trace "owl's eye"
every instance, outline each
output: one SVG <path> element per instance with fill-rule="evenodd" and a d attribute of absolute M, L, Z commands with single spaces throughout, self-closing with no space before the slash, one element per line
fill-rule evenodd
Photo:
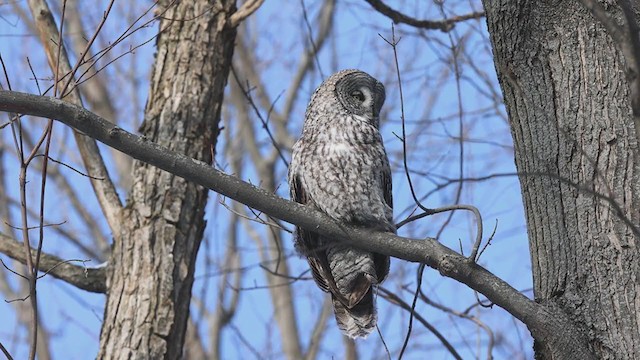
<path fill-rule="evenodd" d="M 356 90 L 352 92 L 351 91 L 350 96 L 360 102 L 364 102 L 365 101 L 365 97 L 362 91 L 358 90 Z"/>

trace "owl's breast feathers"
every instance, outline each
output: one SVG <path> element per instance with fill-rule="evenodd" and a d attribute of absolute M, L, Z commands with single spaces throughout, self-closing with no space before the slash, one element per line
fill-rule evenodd
<path fill-rule="evenodd" d="M 377 130 L 369 125 L 373 134 L 367 135 L 362 131 L 352 133 L 327 131 L 321 134 L 307 133 L 294 145 L 291 169 L 291 176 L 295 175 L 315 206 L 338 221 L 384 230 L 393 231 L 391 187 L 391 177 L 389 165 L 381 137 Z"/>

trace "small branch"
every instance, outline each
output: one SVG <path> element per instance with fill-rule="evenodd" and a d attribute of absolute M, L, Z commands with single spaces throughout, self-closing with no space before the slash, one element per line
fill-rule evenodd
<path fill-rule="evenodd" d="M 0 341 L 0 349 L 7 359 L 8 360 L 13 360 L 13 358 L 8 351 Z"/>
<path fill-rule="evenodd" d="M 264 2 L 264 0 L 246 0 L 243 4 L 237 11 L 230 16 L 229 20 L 231 27 L 236 27 L 245 19 L 255 12 Z"/>
<path fill-rule="evenodd" d="M 268 124 L 269 120 L 269 117 L 265 120 L 259 110 L 252 98 L 250 92 L 249 84 L 247 84 L 247 90 L 243 87 L 233 65 L 231 67 L 231 72 L 239 88 L 243 94 L 246 99 L 254 110 L 255 113 L 261 122 L 263 127 L 270 139 L 279 156 L 287 168 L 290 165 L 284 156 L 280 147 L 269 128 Z"/>
<path fill-rule="evenodd" d="M 432 306 L 442 311 L 453 315 L 462 318 L 466 319 L 475 323 L 479 327 L 483 329 L 487 334 L 489 341 L 487 347 L 487 359 L 489 360 L 493 359 L 492 351 L 495 345 L 495 337 L 490 327 L 484 323 L 474 316 L 469 314 L 465 312 L 460 312 L 433 301 L 427 297 L 420 288 L 419 295 L 420 299 L 427 304 Z"/>
<path fill-rule="evenodd" d="M 307 28 L 307 34 L 312 50 L 313 55 L 314 53 L 314 59 L 318 70 L 322 79 L 325 77 L 323 72 L 321 66 L 320 62 L 317 56 L 318 54 L 318 49 L 313 38 L 313 32 L 308 16 L 304 0 L 300 0 L 302 11 L 304 21 Z"/>
<path fill-rule="evenodd" d="M 461 360 L 462 358 L 455 349 L 441 333 L 431 324 L 419 314 L 414 309 L 415 305 L 411 306 L 396 295 L 392 292 L 382 287 L 377 288 L 381 294 L 381 297 L 393 304 L 397 305 L 401 308 L 413 314 L 412 318 L 415 318 L 424 326 L 437 337 L 454 358 Z M 406 347 L 407 341 L 406 340 L 399 357 L 400 359 Z"/>
<path fill-rule="evenodd" d="M 88 268 L 70 263 L 70 260 L 64 260 L 52 255 L 42 252 L 38 270 L 42 271 L 68 283 L 79 288 L 90 292 L 99 293 L 105 293 L 106 289 L 106 268 Z M 0 252 L 24 264 L 26 263 L 25 253 L 21 243 L 7 236 L 0 234 Z"/>
<path fill-rule="evenodd" d="M 67 164 L 61 161 L 59 161 L 49 156 L 47 156 L 48 161 L 50 161 L 63 166 L 83 176 L 96 180 L 104 180 L 104 178 L 99 178 L 93 177 L 85 173 L 84 173 L 70 165 Z M 34 158 L 37 157 L 45 157 L 45 155 L 43 154 L 39 154 L 34 156 Z"/>
<path fill-rule="evenodd" d="M 419 316 L 415 310 L 417 302 L 418 296 L 418 292 L 421 288 L 422 280 L 422 276 L 425 267 L 424 263 L 419 265 L 418 273 L 416 289 L 416 293 L 413 299 L 412 303 L 410 307 L 405 303 L 406 307 L 403 307 L 404 309 L 409 311 L 410 315 L 406 333 L 402 348 L 398 356 L 398 360 L 401 360 L 404 353 L 408 345 L 412 330 L 413 326 L 413 322 L 414 316 Z M 423 325 L 429 329 L 442 341 L 443 339 L 442 335 L 434 328 L 428 323 L 424 322 Z M 445 339 L 442 344 L 449 349 L 451 349 L 450 345 Z M 455 350 L 452 354 L 456 355 Z M 458 355 L 457 359 L 461 359 Z"/>
<path fill-rule="evenodd" d="M 457 205 L 447 206 L 429 210 L 422 213 L 408 217 L 408 218 L 396 224 L 397 229 L 411 222 L 428 216 L 447 211 L 466 210 L 473 212 L 477 222 L 476 239 L 473 246 L 471 254 L 469 257 L 470 260 L 475 261 L 477 260 L 479 248 L 482 242 L 483 230 L 483 226 L 481 214 L 475 206 L 459 204 Z"/>
<path fill-rule="evenodd" d="M 39 229 L 41 227 L 51 227 L 58 226 L 62 225 L 66 223 L 66 221 L 63 221 L 58 223 L 44 224 L 36 226 L 28 227 L 27 230 Z M 5 225 L 6 225 L 11 228 L 17 230 L 23 230 L 23 228 L 19 226 L 16 226 L 11 224 L 6 221 L 4 221 Z"/>
<path fill-rule="evenodd" d="M 395 24 L 402 23 L 418 28 L 440 30 L 444 32 L 448 32 L 454 27 L 456 23 L 472 19 L 477 19 L 485 16 L 485 12 L 475 12 L 468 14 L 437 21 L 429 20 L 420 20 L 416 19 L 394 10 L 379 0 L 366 0 L 375 10 L 391 19 Z"/>
<path fill-rule="evenodd" d="M 0 259 L 0 262 L 5 269 L 17 276 L 27 281 L 29 281 L 29 279 L 27 276 L 23 275 L 12 269 L 6 265 L 2 259 Z M 30 296 L 29 294 L 28 296 Z"/>
<path fill-rule="evenodd" d="M 311 269 L 304 270 L 301 274 L 297 276 L 293 276 L 279 273 L 270 269 L 266 266 L 262 264 L 259 264 L 259 267 L 265 271 L 266 271 L 272 275 L 283 278 L 296 281 L 299 280 L 311 280 L 314 278 L 307 276 L 303 276 L 306 274 L 311 271 L 309 270 Z"/>

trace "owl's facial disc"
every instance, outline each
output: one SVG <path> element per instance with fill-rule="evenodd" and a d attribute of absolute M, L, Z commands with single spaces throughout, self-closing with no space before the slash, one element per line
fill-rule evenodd
<path fill-rule="evenodd" d="M 355 115 L 363 116 L 371 120 L 375 120 L 378 116 L 385 98 L 384 90 L 384 86 L 375 79 L 367 74 L 362 72 L 357 72 L 348 75 L 336 83 L 335 91 L 338 99 L 344 108 Z"/>

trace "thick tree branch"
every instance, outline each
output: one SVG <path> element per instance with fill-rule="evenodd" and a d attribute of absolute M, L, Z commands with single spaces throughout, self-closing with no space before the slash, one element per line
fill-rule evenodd
<path fill-rule="evenodd" d="M 503 308 L 527 325 L 535 339 L 570 350 L 577 358 L 586 359 L 594 358 L 584 341 L 582 335 L 559 309 L 536 303 L 484 268 L 430 238 L 424 240 L 405 238 L 388 233 L 376 232 L 360 228 L 341 226 L 320 211 L 284 199 L 232 176 L 222 173 L 203 162 L 171 151 L 146 139 L 130 133 L 85 109 L 57 99 L 9 91 L 0 91 L 0 111 L 12 112 L 56 119 L 79 131 L 107 145 L 126 153 L 135 158 L 210 189 L 269 215 L 318 233 L 329 238 L 337 239 L 359 248 L 392 256 L 409 261 L 423 263 L 437 270 L 443 275 L 454 279 L 481 293 L 495 304 Z"/>
<path fill-rule="evenodd" d="M 375 10 L 391 19 L 395 24 L 404 23 L 417 28 L 441 30 L 441 31 L 446 32 L 450 31 L 454 27 L 456 23 L 472 19 L 480 18 L 485 16 L 485 12 L 474 12 L 469 14 L 453 17 L 443 20 L 436 21 L 430 20 L 419 20 L 406 15 L 395 10 L 388 6 L 380 0 L 366 0 Z"/>
<path fill-rule="evenodd" d="M 90 292 L 101 293 L 105 293 L 106 289 L 106 267 L 96 268 L 89 268 L 77 265 L 73 262 L 42 252 L 39 264 L 39 270 L 43 272 L 79 288 Z M 0 252 L 24 264 L 26 261 L 23 244 L 7 236 L 0 234 Z M 37 250 L 32 249 L 33 253 Z"/>

